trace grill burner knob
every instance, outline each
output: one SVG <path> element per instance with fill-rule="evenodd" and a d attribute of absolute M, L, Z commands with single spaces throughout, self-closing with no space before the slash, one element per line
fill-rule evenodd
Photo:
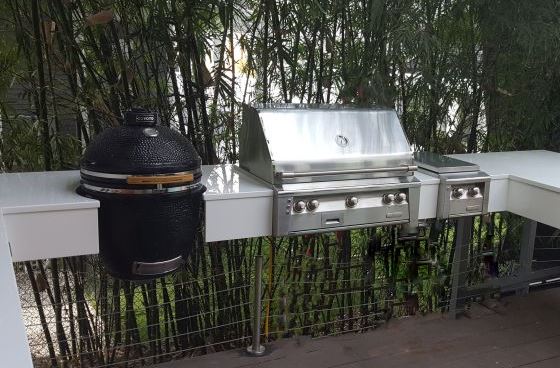
<path fill-rule="evenodd" d="M 468 194 L 470 197 L 474 197 L 478 195 L 480 193 L 480 189 L 477 187 L 473 187 L 468 190 Z"/>
<path fill-rule="evenodd" d="M 395 194 L 395 201 L 396 203 L 400 203 L 404 202 L 407 198 L 407 197 L 406 193 L 402 192 Z"/>
<path fill-rule="evenodd" d="M 348 208 L 352 208 L 356 206 L 358 203 L 358 198 L 354 196 L 353 196 L 346 198 L 346 205 Z"/>
<path fill-rule="evenodd" d="M 307 204 L 307 208 L 309 211 L 313 211 L 317 209 L 319 205 L 319 201 L 315 199 L 310 201 Z"/>
<path fill-rule="evenodd" d="M 395 197 L 394 194 L 384 194 L 382 198 L 383 203 L 386 204 L 390 204 L 394 201 Z"/>
<path fill-rule="evenodd" d="M 293 206 L 294 213 L 295 212 L 299 213 L 301 212 L 306 208 L 306 204 L 305 201 L 297 201 Z"/>
<path fill-rule="evenodd" d="M 457 199 L 458 199 L 462 197 L 464 193 L 464 189 L 462 188 L 454 188 L 452 191 L 452 196 Z"/>

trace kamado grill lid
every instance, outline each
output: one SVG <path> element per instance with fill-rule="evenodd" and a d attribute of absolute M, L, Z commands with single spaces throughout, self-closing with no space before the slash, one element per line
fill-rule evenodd
<path fill-rule="evenodd" d="M 199 171 L 201 163 L 200 158 L 190 141 L 178 132 L 164 126 L 158 125 L 159 117 L 157 113 L 142 109 L 134 109 L 125 113 L 124 125 L 118 127 L 106 129 L 95 138 L 88 146 L 81 162 L 82 174 L 93 173 L 140 175 L 149 175 L 172 174 L 183 172 Z"/>
<path fill-rule="evenodd" d="M 178 132 L 164 126 L 158 125 L 159 119 L 158 113 L 142 109 L 134 109 L 125 113 L 124 125 L 118 127 L 106 129 L 93 140 L 87 147 L 81 162 L 81 172 L 83 180 L 94 181 L 118 182 L 129 185 L 175 185 L 197 182 L 200 177 L 200 168 L 201 160 L 190 141 Z"/>

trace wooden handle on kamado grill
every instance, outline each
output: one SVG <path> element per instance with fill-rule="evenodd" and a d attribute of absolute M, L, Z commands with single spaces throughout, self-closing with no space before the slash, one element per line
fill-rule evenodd
<path fill-rule="evenodd" d="M 184 173 L 186 174 L 163 175 L 141 176 L 127 176 L 127 184 L 138 185 L 163 184 L 185 183 L 194 181 L 194 177 L 193 173 Z"/>

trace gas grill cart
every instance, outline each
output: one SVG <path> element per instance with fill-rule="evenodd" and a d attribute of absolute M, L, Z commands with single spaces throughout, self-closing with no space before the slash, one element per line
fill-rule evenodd
<path fill-rule="evenodd" d="M 431 221 L 455 221 L 457 231 L 452 269 L 450 314 L 462 313 L 465 299 L 484 292 L 503 291 L 527 292 L 530 283 L 544 283 L 560 274 L 560 267 L 535 270 L 531 268 L 537 223 L 560 229 L 560 170 L 560 154 L 548 151 L 499 152 L 441 156 L 431 153 L 413 153 L 395 110 L 384 108 L 359 108 L 336 105 L 302 105 L 269 104 L 244 107 L 240 137 L 240 164 L 202 165 L 189 142 L 176 133 L 156 124 L 158 115 L 144 110 L 133 111 L 127 117 L 127 125 L 101 134 L 112 144 L 88 147 L 81 171 L 40 172 L 0 174 L 0 288 L 3 292 L 0 304 L 3 332 L 0 336 L 0 347 L 6 366 L 28 368 L 32 365 L 13 266 L 15 262 L 101 253 L 113 274 L 126 279 L 144 280 L 176 270 L 193 249 L 193 236 L 201 212 L 203 234 L 206 242 L 266 236 L 285 236 L 386 225 L 398 226 L 401 238 L 415 238 L 418 226 Z M 497 212 L 510 212 L 526 218 L 521 244 L 521 267 L 515 275 L 505 278 L 492 278 L 480 285 L 466 286 L 465 271 L 473 217 Z M 265 352 L 259 341 L 262 256 L 257 256 L 255 285 L 253 343 L 247 350 L 257 356 Z M 130 240 L 138 246 L 120 248 Z"/>

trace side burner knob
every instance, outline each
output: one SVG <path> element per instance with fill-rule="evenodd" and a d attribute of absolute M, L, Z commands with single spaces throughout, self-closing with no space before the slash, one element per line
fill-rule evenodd
<path fill-rule="evenodd" d="M 458 199 L 462 197 L 464 193 L 464 189 L 462 188 L 454 188 L 452 191 L 452 196 L 457 199 Z"/>
<path fill-rule="evenodd" d="M 473 187 L 468 190 L 468 194 L 470 197 L 474 197 L 480 194 L 480 189 L 477 187 Z"/>
<path fill-rule="evenodd" d="M 346 198 L 346 205 L 348 208 L 352 208 L 356 206 L 358 203 L 358 198 L 354 196 L 353 196 Z"/>
<path fill-rule="evenodd" d="M 386 204 L 390 204 L 394 201 L 395 197 L 394 194 L 384 194 L 382 198 L 383 203 Z"/>
<path fill-rule="evenodd" d="M 294 213 L 295 212 L 299 213 L 301 212 L 306 208 L 306 204 L 305 201 L 297 201 L 293 206 Z"/>
<path fill-rule="evenodd" d="M 405 201 L 406 201 L 407 197 L 406 193 L 402 192 L 395 194 L 395 202 L 397 203 L 401 203 Z"/>
<path fill-rule="evenodd" d="M 312 211 L 316 210 L 319 206 L 319 201 L 315 199 L 313 200 L 312 200 L 307 203 L 307 207 L 308 211 Z"/>

